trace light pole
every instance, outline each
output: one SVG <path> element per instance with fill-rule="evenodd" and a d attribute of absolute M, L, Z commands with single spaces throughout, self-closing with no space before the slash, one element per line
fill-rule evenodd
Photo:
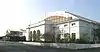
<path fill-rule="evenodd" d="M 70 20 L 68 16 L 68 20 L 69 28 L 69 33 L 71 39 L 70 28 Z"/>
<path fill-rule="evenodd" d="M 28 40 L 30 40 L 30 23 L 28 26 Z"/>

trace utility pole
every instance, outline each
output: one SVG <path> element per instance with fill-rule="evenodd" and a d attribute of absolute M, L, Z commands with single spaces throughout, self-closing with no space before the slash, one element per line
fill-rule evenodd
<path fill-rule="evenodd" d="M 28 38 L 30 41 L 30 31 L 31 21 L 30 19 L 30 24 L 28 26 Z"/>
<path fill-rule="evenodd" d="M 70 16 L 68 14 L 68 18 L 69 30 L 69 36 L 71 39 L 70 28 Z M 65 8 L 65 13 L 67 13 L 66 9 Z"/>
<path fill-rule="evenodd" d="M 68 19 L 69 29 L 69 35 L 71 39 L 70 28 L 70 17 L 68 15 Z"/>

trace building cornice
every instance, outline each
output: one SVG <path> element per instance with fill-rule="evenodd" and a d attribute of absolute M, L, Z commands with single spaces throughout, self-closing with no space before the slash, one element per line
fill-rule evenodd
<path fill-rule="evenodd" d="M 67 13 L 77 17 L 81 20 L 85 19 L 84 20 L 84 21 L 91 22 L 91 23 L 100 24 L 99 22 L 86 18 L 78 15 L 74 14 L 70 12 L 65 11 L 65 13 Z"/>

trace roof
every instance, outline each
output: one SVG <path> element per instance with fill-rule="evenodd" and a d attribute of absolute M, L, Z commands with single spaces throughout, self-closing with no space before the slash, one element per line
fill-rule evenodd
<path fill-rule="evenodd" d="M 51 13 L 53 14 L 48 15 L 50 18 L 50 15 L 52 16 L 56 15 L 61 16 L 65 16 L 66 14 L 64 13 L 67 13 L 79 18 L 79 19 L 89 22 L 93 23 L 100 24 L 100 22 L 95 21 L 84 17 L 79 15 L 77 15 L 73 13 L 66 11 L 58 11 L 54 12 Z M 47 17 L 46 19 L 48 19 Z"/>
<path fill-rule="evenodd" d="M 79 18 L 78 19 L 74 19 L 70 21 L 77 21 L 77 20 L 82 20 L 82 21 L 85 21 L 91 23 L 97 24 L 100 25 L 100 23 L 96 21 L 83 17 L 79 15 L 76 15 L 76 14 L 67 11 L 56 11 L 56 12 L 53 12 L 54 15 L 51 15 L 52 13 L 50 15 L 48 15 L 48 17 L 41 21 L 40 21 L 38 23 L 34 23 L 37 24 L 47 19 L 49 19 L 50 17 L 55 17 L 57 12 L 57 16 L 63 16 L 63 14 L 67 13 Z M 34 28 L 42 25 L 46 25 L 46 24 L 41 24 L 33 27 L 30 27 L 30 28 Z M 62 22 L 62 23 L 59 23 L 59 24 L 65 23 L 69 21 Z M 59 15 L 60 14 L 60 15 Z M 57 24 L 58 24 L 58 23 Z M 28 28 L 27 29 L 28 29 Z"/>
<path fill-rule="evenodd" d="M 8 29 L 8 31 L 15 31 L 22 32 L 20 29 Z"/>
<path fill-rule="evenodd" d="M 94 23 L 100 24 L 100 22 L 99 22 L 86 18 L 79 15 L 74 14 L 70 12 L 65 11 L 65 13 L 67 13 L 77 17 L 80 19 L 82 19 L 82 20 Z"/>

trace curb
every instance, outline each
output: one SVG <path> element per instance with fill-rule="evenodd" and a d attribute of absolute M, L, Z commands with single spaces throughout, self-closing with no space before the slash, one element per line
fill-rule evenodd
<path fill-rule="evenodd" d="M 98 48 L 100 47 L 100 44 L 81 44 L 69 43 L 68 44 L 64 43 L 45 43 L 33 42 L 18 42 L 21 43 L 29 45 L 40 46 L 52 47 L 55 48 L 61 48 L 74 49 L 85 49 Z"/>

